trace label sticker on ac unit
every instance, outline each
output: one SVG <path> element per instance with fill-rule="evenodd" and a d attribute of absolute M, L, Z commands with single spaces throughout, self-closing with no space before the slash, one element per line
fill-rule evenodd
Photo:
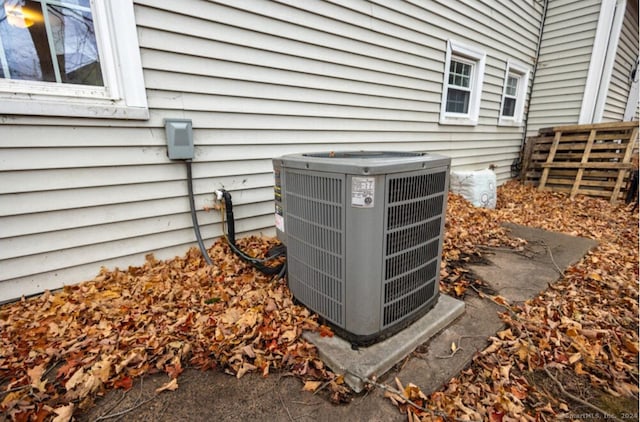
<path fill-rule="evenodd" d="M 352 207 L 368 208 L 372 208 L 374 204 L 375 178 L 371 177 L 352 177 L 351 196 L 351 203 Z"/>

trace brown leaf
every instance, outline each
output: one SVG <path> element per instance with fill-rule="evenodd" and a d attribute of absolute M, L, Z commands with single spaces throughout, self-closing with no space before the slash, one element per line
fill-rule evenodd
<path fill-rule="evenodd" d="M 114 382 L 113 384 L 114 388 L 121 388 L 125 390 L 126 391 L 130 390 L 133 386 L 133 380 L 131 377 L 127 376 L 123 376 L 115 381 Z"/>
<path fill-rule="evenodd" d="M 637 354 L 640 352 L 639 345 L 638 341 L 635 342 L 628 339 L 625 339 L 625 340 L 624 344 L 626 349 L 632 353 Z"/>
<path fill-rule="evenodd" d="M 172 378 L 176 378 L 183 372 L 183 368 L 179 359 L 176 359 L 173 365 L 166 365 L 165 368 L 166 373 Z"/>
<path fill-rule="evenodd" d="M 64 365 L 59 368 L 57 372 L 57 378 L 65 378 L 69 376 L 69 374 L 73 373 L 76 369 L 75 368 L 81 363 L 77 360 L 73 359 L 67 361 Z"/>
<path fill-rule="evenodd" d="M 236 376 L 238 379 L 242 377 L 245 374 L 250 371 L 256 370 L 258 368 L 257 367 L 253 365 L 246 362 L 244 362 L 241 367 L 236 374 Z"/>
<path fill-rule="evenodd" d="M 84 372 L 83 368 L 81 368 L 75 372 L 72 376 L 65 384 L 65 388 L 69 391 L 73 389 L 82 382 L 85 375 Z"/>
<path fill-rule="evenodd" d="M 497 335 L 501 340 L 509 339 L 513 339 L 514 338 L 512 332 L 510 328 L 498 332 Z"/>
<path fill-rule="evenodd" d="M 582 357 L 581 353 L 575 353 L 575 354 L 570 355 L 568 360 L 569 364 L 573 364 L 577 362 L 582 359 Z"/>
<path fill-rule="evenodd" d="M 322 382 L 320 381 L 306 381 L 303 387 L 303 391 L 307 391 L 312 392 L 316 391 L 322 384 Z"/>
<path fill-rule="evenodd" d="M 176 378 L 173 378 L 173 379 L 155 390 L 155 393 L 159 393 L 163 391 L 175 391 L 178 387 L 178 383 Z"/>
<path fill-rule="evenodd" d="M 108 381 L 110 377 L 112 365 L 110 357 L 105 357 L 104 359 L 96 363 L 91 367 L 90 372 L 97 377 L 100 381 L 104 383 Z"/>
<path fill-rule="evenodd" d="M 320 336 L 323 337 L 332 337 L 335 335 L 334 334 L 330 327 L 329 327 L 325 325 L 320 325 L 319 330 Z"/>
<path fill-rule="evenodd" d="M 47 380 L 41 380 L 43 374 L 45 370 L 44 364 L 35 367 L 27 370 L 27 374 L 30 378 L 31 386 L 35 388 L 41 392 L 46 392 L 46 387 Z"/>
<path fill-rule="evenodd" d="M 520 388 L 520 387 L 513 385 L 510 388 L 510 392 L 517 398 L 520 400 L 524 399 L 527 395 L 525 390 Z"/>
<path fill-rule="evenodd" d="M 71 403 L 70 404 L 56 408 L 52 411 L 57 415 L 51 422 L 66 422 L 70 421 L 73 415 L 74 405 L 75 404 Z"/>
<path fill-rule="evenodd" d="M 20 391 L 15 391 L 17 392 L 12 392 L 7 394 L 0 403 L 0 407 L 3 408 L 8 408 L 12 407 L 11 404 L 16 402 L 20 400 L 24 395 L 24 392 Z"/>
<path fill-rule="evenodd" d="M 297 335 L 297 331 L 295 328 L 286 331 L 282 334 L 280 338 L 286 342 L 289 343 L 293 342 L 296 339 Z"/>
<path fill-rule="evenodd" d="M 602 277 L 599 274 L 595 273 L 591 273 L 587 276 L 591 279 L 597 281 L 603 281 Z"/>

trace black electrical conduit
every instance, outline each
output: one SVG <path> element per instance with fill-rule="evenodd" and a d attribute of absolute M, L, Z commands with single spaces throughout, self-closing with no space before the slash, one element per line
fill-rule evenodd
<path fill-rule="evenodd" d="M 194 230 L 201 253 L 208 265 L 212 265 L 212 261 L 204 245 L 202 238 L 195 208 L 195 204 L 193 188 L 192 168 L 191 164 L 191 160 L 185 160 L 187 170 L 188 188 L 188 192 L 190 204 L 190 208 L 191 214 Z"/>
<path fill-rule="evenodd" d="M 263 263 L 282 256 L 286 253 L 284 247 L 277 247 L 272 250 L 275 252 L 262 259 L 252 257 L 243 252 L 236 243 L 236 226 L 235 219 L 233 215 L 233 203 L 231 200 L 231 194 L 225 190 L 220 190 L 224 204 L 227 223 L 227 241 L 231 250 L 243 260 L 254 266 L 261 272 L 267 275 L 277 275 L 279 279 L 283 277 L 287 270 L 286 262 L 271 268 Z M 189 204 L 191 211 L 191 219 L 201 253 L 208 265 L 212 265 L 213 263 L 204 245 L 200 231 L 193 192 L 193 175 L 191 169 L 191 160 L 184 160 L 187 167 L 187 185 L 189 189 Z"/>
<path fill-rule="evenodd" d="M 231 194 L 225 190 L 220 190 L 224 204 L 226 220 L 227 222 L 227 240 L 232 251 L 242 259 L 247 262 L 266 275 L 276 275 L 280 278 L 282 278 L 286 271 L 286 262 L 285 262 L 273 267 L 264 265 L 263 263 L 285 255 L 285 248 L 274 248 L 274 255 L 268 254 L 267 258 L 261 259 L 253 258 L 245 253 L 237 246 L 235 236 L 235 221 L 233 211 L 233 206 Z"/>
<path fill-rule="evenodd" d="M 267 262 L 284 255 L 285 251 L 284 247 L 278 247 L 274 248 L 274 254 L 261 259 L 251 257 L 242 251 L 236 244 L 236 234 L 235 219 L 233 216 L 233 203 L 231 200 L 231 194 L 225 190 L 221 190 L 222 198 L 224 202 L 227 224 L 227 240 L 232 251 L 241 258 L 252 265 L 266 275 L 273 275 L 277 274 L 278 278 L 282 278 L 287 270 L 286 261 L 274 267 L 263 265 L 263 262 Z M 212 265 L 213 263 L 204 245 L 200 231 L 193 192 L 193 174 L 191 170 L 191 160 L 184 160 L 187 167 L 187 184 L 189 191 L 189 206 L 191 210 L 191 219 L 198 244 L 201 253 L 208 265 Z"/>
<path fill-rule="evenodd" d="M 249 256 L 245 253 L 237 246 L 235 236 L 235 222 L 231 194 L 224 190 L 220 190 L 225 209 L 228 235 L 227 236 L 228 243 L 233 252 L 245 261 L 249 263 L 266 275 L 276 275 L 281 279 L 286 272 L 286 262 L 280 264 L 274 267 L 263 265 L 263 263 L 274 259 L 284 255 L 286 251 L 284 247 L 277 247 L 273 249 L 274 254 L 269 254 L 263 259 L 254 258 Z M 188 188 L 188 192 L 192 221 L 196 237 L 201 253 L 208 265 L 213 265 L 212 261 L 204 245 L 200 230 L 196 212 L 193 188 L 193 182 L 191 160 L 185 160 L 187 170 Z"/>

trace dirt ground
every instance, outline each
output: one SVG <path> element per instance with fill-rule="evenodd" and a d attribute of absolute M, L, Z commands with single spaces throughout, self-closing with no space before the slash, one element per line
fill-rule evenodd
<path fill-rule="evenodd" d="M 383 394 L 380 389 L 375 389 L 353 396 L 350 403 L 339 405 L 332 404 L 326 391 L 322 390 L 315 394 L 303 390 L 303 381 L 286 373 L 274 373 L 265 378 L 257 374 L 248 374 L 240 379 L 217 370 L 202 371 L 188 368 L 179 378 L 179 388 L 174 391 L 155 392 L 155 390 L 169 380 L 166 374 L 157 374 L 140 378 L 129 391 L 111 390 L 103 397 L 96 398 L 95 405 L 76 416 L 79 422 L 116 421 L 135 421 L 158 422 L 181 421 L 245 421 L 249 420 L 268 421 L 332 422 L 341 421 L 407 421 L 407 416 L 400 413 Z M 623 420 L 638 420 L 638 399 L 612 396 L 593 387 L 586 376 L 578 376 L 568 371 L 556 375 L 567 392 L 583 400 L 591 403 Z M 556 397 L 566 397 L 555 382 L 542 371 L 536 371 L 527 375 L 531 384 L 541 391 Z M 598 421 L 606 418 L 581 402 L 569 400 L 573 420 Z M 379 381 L 391 384 L 402 363 L 398 367 Z M 551 414 L 550 421 L 555 419 Z"/>
<path fill-rule="evenodd" d="M 111 390 L 102 398 L 98 398 L 94 406 L 84 413 L 77 415 L 79 421 L 98 421 L 102 420 L 117 421 L 245 421 L 249 420 L 268 421 L 358 421 L 403 421 L 407 419 L 383 395 L 381 391 L 365 392 L 353 397 L 350 404 L 336 405 L 330 403 L 327 392 L 322 390 L 315 394 L 302 390 L 303 384 L 301 380 L 286 373 L 274 373 L 265 378 L 256 374 L 248 374 L 240 379 L 217 370 L 202 371 L 188 368 L 179 378 L 178 390 L 155 393 L 155 389 L 169 380 L 165 373 L 143 377 L 127 392 L 120 390 Z"/>

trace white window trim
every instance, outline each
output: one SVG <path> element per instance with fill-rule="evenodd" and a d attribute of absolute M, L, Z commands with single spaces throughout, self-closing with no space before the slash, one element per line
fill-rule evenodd
<path fill-rule="evenodd" d="M 509 59 L 506 65 L 501 104 L 500 103 L 498 126 L 522 126 L 523 122 L 524 106 L 528 88 L 530 73 L 530 68 L 517 61 Z M 514 116 L 503 116 L 502 112 L 506 95 L 507 82 L 509 74 L 515 74 L 519 75 L 520 80 L 516 94 L 516 100 Z"/>
<path fill-rule="evenodd" d="M 486 52 L 453 40 L 448 40 L 446 53 L 440 116 L 439 123 L 443 125 L 459 125 L 476 126 L 478 122 L 480 103 L 486 60 Z M 450 64 L 452 57 L 457 57 L 469 61 L 475 62 L 472 74 L 472 87 L 469 102 L 469 112 L 465 114 L 448 112 L 446 110 L 447 99 L 449 86 L 448 80 Z"/>
<path fill-rule="evenodd" d="M 75 86 L 71 84 L 58 84 L 46 82 L 0 79 L 0 114 L 36 115 L 49 116 L 107 118 L 130 119 L 148 119 L 149 115 L 138 42 L 133 3 L 131 0 L 92 0 L 97 41 L 100 54 L 105 87 Z"/>

